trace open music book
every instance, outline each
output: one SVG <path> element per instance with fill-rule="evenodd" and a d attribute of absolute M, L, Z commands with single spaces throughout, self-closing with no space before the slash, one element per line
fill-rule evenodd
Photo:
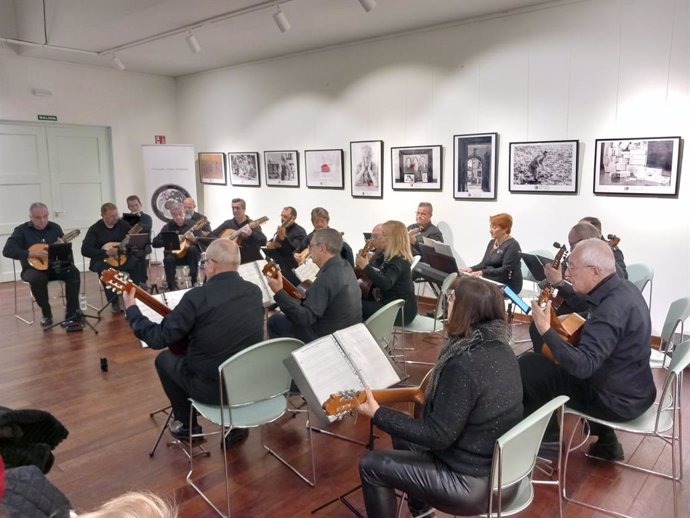
<path fill-rule="evenodd" d="M 176 307 L 185 293 L 187 293 L 191 288 L 186 289 L 152 295 L 151 296 L 172 309 Z M 136 298 L 136 303 L 142 314 L 148 318 L 152 322 L 159 323 L 165 318 L 140 300 Z M 140 340 L 142 347 L 148 347 L 148 345 L 142 340 Z"/>
<path fill-rule="evenodd" d="M 387 388 L 401 381 L 401 377 L 394 367 L 391 359 L 379 345 L 364 324 L 357 324 L 313 341 L 291 353 L 291 357 L 285 360 L 285 364 L 308 404 L 314 416 L 325 426 L 337 418 L 327 416 L 321 406 L 331 394 L 348 390 L 363 390 L 365 384 L 374 389 Z"/>
<path fill-rule="evenodd" d="M 300 265 L 294 269 L 294 272 L 301 282 L 308 281 L 314 282 L 318 273 L 319 273 L 320 269 L 311 259 L 307 259 Z"/>
<path fill-rule="evenodd" d="M 262 271 L 267 262 L 266 260 L 259 260 L 252 262 L 239 265 L 238 273 L 243 279 L 254 284 L 259 287 L 262 293 L 262 300 L 264 308 L 270 306 L 274 303 L 273 294 L 268 286 L 266 278 Z"/>

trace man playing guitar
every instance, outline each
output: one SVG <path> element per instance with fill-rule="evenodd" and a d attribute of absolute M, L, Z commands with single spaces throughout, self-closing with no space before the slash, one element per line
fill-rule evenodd
<path fill-rule="evenodd" d="M 297 212 L 294 207 L 289 206 L 282 209 L 281 214 L 281 225 L 279 225 L 275 235 L 267 244 L 268 248 L 279 250 L 281 254 L 276 258 L 283 275 L 294 285 L 301 283 L 292 270 L 298 266 L 294 256 L 295 251 L 302 249 L 306 246 L 307 236 L 305 229 L 296 223 Z"/>
<path fill-rule="evenodd" d="M 250 225 L 253 221 L 246 216 L 246 203 L 243 199 L 235 198 L 232 202 L 233 219 L 225 221 L 210 234 L 214 237 L 226 237 L 224 231 L 231 230 L 239 230 L 242 238 L 240 247 L 242 264 L 262 259 L 260 248 L 267 244 L 267 239 L 259 227 L 252 229 Z"/>
<path fill-rule="evenodd" d="M 48 265 L 44 272 L 29 265 L 30 258 L 41 258 L 47 262 L 48 254 L 47 247 L 31 247 L 39 243 L 51 244 L 61 243 L 64 233 L 60 225 L 49 221 L 49 212 L 47 206 L 39 201 L 30 205 L 30 221 L 16 227 L 4 246 L 3 256 L 21 261 L 22 267 L 21 278 L 30 284 L 32 294 L 42 312 L 41 326 L 46 327 L 52 325 L 52 313 L 49 301 L 48 288 L 48 280 L 61 280 L 65 282 L 66 311 L 65 320 L 76 320 L 80 319 L 78 298 L 80 287 L 80 277 L 78 269 L 73 265 L 56 269 L 52 265 Z"/>

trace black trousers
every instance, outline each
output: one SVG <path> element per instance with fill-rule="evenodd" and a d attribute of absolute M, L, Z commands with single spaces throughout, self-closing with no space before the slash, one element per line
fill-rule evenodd
<path fill-rule="evenodd" d="M 187 398 L 191 397 L 207 404 L 220 404 L 219 382 L 215 380 L 198 376 L 188 370 L 186 357 L 182 355 L 177 355 L 166 349 L 161 352 L 155 359 L 155 366 L 162 386 L 172 406 L 174 418 L 187 426 L 191 404 Z"/>
<path fill-rule="evenodd" d="M 541 354 L 529 351 L 518 358 L 523 386 L 523 397 L 524 415 L 530 414 L 555 397 L 561 395 L 569 396 L 568 406 L 574 409 L 602 419 L 621 422 L 629 420 L 612 411 L 601 401 L 598 394 L 587 381 L 573 376 Z M 609 427 L 590 422 L 591 435 L 610 437 L 615 437 L 613 430 Z M 557 421 L 554 416 L 550 422 L 545 435 L 545 440 L 556 440 L 558 429 Z"/>
<path fill-rule="evenodd" d="M 138 285 L 146 281 L 146 276 L 142 277 L 142 270 L 144 274 L 146 270 L 145 265 L 145 258 L 140 258 L 130 255 L 127 259 L 124 265 L 116 269 L 129 273 L 132 281 Z M 105 269 L 114 268 L 103 260 L 98 260 L 91 263 L 90 270 L 96 272 L 100 276 Z M 117 297 L 117 293 L 109 289 L 105 284 L 103 285 L 108 302 L 113 302 Z M 144 265 L 143 270 L 142 268 L 142 264 Z"/>
<path fill-rule="evenodd" d="M 176 266 L 189 266 L 190 274 L 192 285 L 195 285 L 197 281 L 199 262 L 201 255 L 199 248 L 194 245 L 190 245 L 187 249 L 187 254 L 182 258 L 177 258 L 171 253 L 166 252 L 163 261 L 166 280 L 169 289 L 176 289 Z"/>
<path fill-rule="evenodd" d="M 48 286 L 48 282 L 52 280 L 65 281 L 66 316 L 71 316 L 78 311 L 79 307 L 80 274 L 78 269 L 73 265 L 56 270 L 50 267 L 45 271 L 40 271 L 33 268 L 27 268 L 22 271 L 21 278 L 30 284 L 30 288 L 33 296 L 37 304 L 41 309 L 43 317 L 52 317 L 52 313 L 49 301 Z"/>
<path fill-rule="evenodd" d="M 395 488 L 408 494 L 408 504 L 413 516 L 430 506 L 443 512 L 463 516 L 473 516 L 487 511 L 488 505 L 489 477 L 476 477 L 452 471 L 447 465 L 430 452 L 394 437 L 393 441 L 395 450 L 374 450 L 367 453 L 360 461 L 360 474 L 366 510 L 369 517 L 384 518 L 395 518 L 397 514 Z M 505 506 L 515 498 L 517 487 L 502 492 L 502 499 Z"/>

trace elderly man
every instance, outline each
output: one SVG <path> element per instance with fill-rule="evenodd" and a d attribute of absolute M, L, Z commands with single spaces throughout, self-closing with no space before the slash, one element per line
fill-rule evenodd
<path fill-rule="evenodd" d="M 529 414 L 554 397 L 560 395 L 569 395 L 569 406 L 593 416 L 612 421 L 625 421 L 633 419 L 645 412 L 655 400 L 656 390 L 649 364 L 650 352 L 651 325 L 649 311 L 641 294 L 631 283 L 617 276 L 613 253 L 606 243 L 596 237 L 580 241 L 572 252 L 566 274 L 570 280 L 575 294 L 585 294 L 589 310 L 576 348 L 569 344 L 550 326 L 551 301 L 542 309 L 535 300 L 532 304 L 534 324 L 539 334 L 538 338 L 548 346 L 557 364 L 538 353 L 527 353 L 519 358 L 524 394 L 525 416 Z M 608 460 L 622 460 L 623 450 L 612 428 L 591 423 L 592 435 L 598 436 L 598 441 L 590 446 L 590 454 Z M 546 443 L 557 439 L 556 422 L 552 422 L 545 437 Z M 555 270 L 547 264 L 546 269 Z"/>
<path fill-rule="evenodd" d="M 431 221 L 433 214 L 433 207 L 431 203 L 425 202 L 420 202 L 415 214 L 416 220 L 414 224 L 408 225 L 407 229 L 410 231 L 410 243 L 413 255 L 420 255 L 420 251 L 417 244 L 422 242 L 424 237 L 438 241 L 443 242 L 443 236 L 441 231 Z"/>
<path fill-rule="evenodd" d="M 219 381 L 218 366 L 234 354 L 262 340 L 263 336 L 263 311 L 261 290 L 255 285 L 242 279 L 237 272 L 240 262 L 240 253 L 236 244 L 229 240 L 217 240 L 210 244 L 207 250 L 207 281 L 203 286 L 194 288 L 185 294 L 175 308 L 157 325 L 141 314 L 135 302 L 135 290 L 124 293 L 123 297 L 126 308 L 126 315 L 136 337 L 143 340 L 153 349 L 166 349 L 156 357 L 155 364 L 163 388 L 171 403 L 174 417 L 170 432 L 177 438 L 186 439 L 189 434 L 190 397 L 209 404 L 219 404 Z M 186 354 L 178 355 L 165 348 L 188 339 Z M 247 436 L 246 430 L 238 430 L 230 434 L 227 440 L 232 443 Z M 202 433 L 195 416 L 192 425 L 192 433 Z"/>

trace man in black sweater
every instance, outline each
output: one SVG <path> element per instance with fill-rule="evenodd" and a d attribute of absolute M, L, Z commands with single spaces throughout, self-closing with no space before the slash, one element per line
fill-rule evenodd
<path fill-rule="evenodd" d="M 240 231 L 237 240 L 241 242 L 240 247 L 242 264 L 263 259 L 260 248 L 267 243 L 267 239 L 261 230 L 260 226 L 253 224 L 253 220 L 246 216 L 246 202 L 242 199 L 236 198 L 232 200 L 233 218 L 225 221 L 210 234 L 214 237 L 229 237 L 234 232 L 224 232 L 227 231 Z"/>
<path fill-rule="evenodd" d="M 406 227 L 410 233 L 410 243 L 413 255 L 420 255 L 420 251 L 417 245 L 423 242 L 424 237 L 437 241 L 443 242 L 443 237 L 442 233 L 431 221 L 433 213 L 433 207 L 431 203 L 425 202 L 420 202 L 416 214 L 416 222 Z"/>
<path fill-rule="evenodd" d="M 35 202 L 30 207 L 30 221 L 16 227 L 4 246 L 3 256 L 21 261 L 22 268 L 21 278 L 30 284 L 32 294 L 42 312 L 41 326 L 46 327 L 52 325 L 52 313 L 49 301 L 48 284 L 49 280 L 61 280 L 65 282 L 66 311 L 65 320 L 77 318 L 79 307 L 79 301 L 80 277 L 78 269 L 72 264 L 66 267 L 61 266 L 57 269 L 52 265 L 48 264 L 46 270 L 39 270 L 30 266 L 29 259 L 39 259 L 47 264 L 48 256 L 48 250 L 44 246 L 39 249 L 30 250 L 31 246 L 39 243 L 48 245 L 62 242 L 64 233 L 60 225 L 49 221 L 49 212 L 47 206 L 40 202 Z"/>
<path fill-rule="evenodd" d="M 147 265 L 146 256 L 151 253 L 151 244 L 150 239 L 153 223 L 152 216 L 143 212 L 143 207 L 139 198 L 137 195 L 129 195 L 126 200 L 130 213 L 134 216 L 139 217 L 137 222 L 141 227 L 140 233 L 148 235 L 149 239 L 143 248 L 130 251 L 140 259 L 137 263 L 137 277 L 142 279 L 141 283 L 146 283 L 148 279 Z"/>
<path fill-rule="evenodd" d="M 281 214 L 281 225 L 278 226 L 276 233 L 272 240 L 268 241 L 267 248 L 274 249 L 278 251 L 277 261 L 281 269 L 283 275 L 294 285 L 298 285 L 300 281 L 293 271 L 298 265 L 294 255 L 297 250 L 301 250 L 306 246 L 307 236 L 305 229 L 296 223 L 297 212 L 294 207 L 289 206 L 282 209 Z"/>

